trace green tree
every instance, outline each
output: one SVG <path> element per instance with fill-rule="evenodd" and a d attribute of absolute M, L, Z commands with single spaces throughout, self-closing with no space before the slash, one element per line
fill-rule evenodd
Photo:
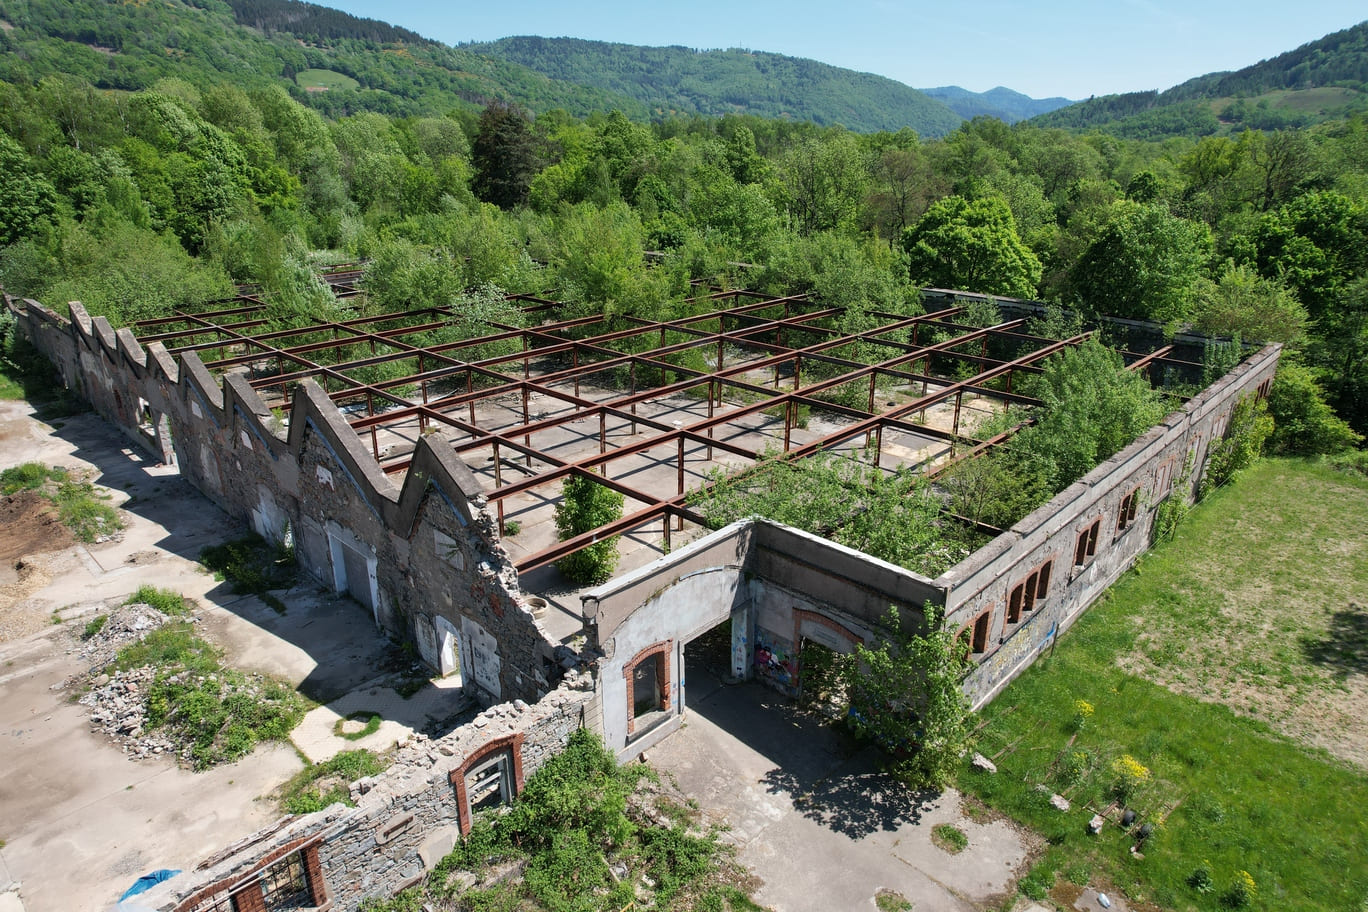
<path fill-rule="evenodd" d="M 958 196 L 951 196 L 932 205 L 917 224 L 903 233 L 903 246 L 909 257 L 911 278 L 918 284 L 1027 298 L 1034 297 L 1041 276 L 1041 263 L 1018 236 L 1011 210 L 1003 200 L 993 197 L 970 201 Z"/>
<path fill-rule="evenodd" d="M 850 725 L 859 734 L 872 739 L 892 755 L 891 771 L 914 788 L 942 789 L 948 785 L 972 743 L 972 714 L 961 684 L 968 664 L 953 634 L 944 629 L 942 610 L 928 603 L 921 629 L 908 631 L 897 609 L 891 606 L 882 623 L 878 642 L 872 647 L 858 643 L 853 654 L 841 657 L 837 672 L 851 704 Z"/>
<path fill-rule="evenodd" d="M 1204 334 L 1218 336 L 1238 336 L 1252 341 L 1288 343 L 1302 341 L 1308 322 L 1307 313 L 1290 290 L 1278 280 L 1263 278 L 1251 267 L 1228 260 L 1217 281 L 1203 283 L 1196 309 L 1194 327 Z"/>
<path fill-rule="evenodd" d="M 798 143 L 785 154 L 782 165 L 783 197 L 795 227 L 804 234 L 825 230 L 851 228 L 856 223 L 868 176 L 861 152 L 853 135 L 838 128 L 821 137 L 812 137 Z"/>
<path fill-rule="evenodd" d="M 596 529 L 621 518 L 623 514 L 624 495 L 585 476 L 574 474 L 565 477 L 562 489 L 562 499 L 556 506 L 554 520 L 560 540 L 564 541 Z M 567 579 L 580 586 L 602 583 L 610 579 L 618 561 L 617 540 L 615 536 L 593 543 L 557 561 L 556 566 Z"/>
<path fill-rule="evenodd" d="M 1196 310 L 1202 272 L 1212 246 L 1210 231 L 1203 225 L 1173 216 L 1165 206 L 1122 200 L 1114 204 L 1100 236 L 1089 245 L 1071 272 L 1071 287 L 1087 308 L 1099 313 L 1165 323 L 1191 320 Z"/>
<path fill-rule="evenodd" d="M 1277 454 L 1293 455 L 1337 454 L 1359 444 L 1363 439 L 1343 420 L 1335 416 L 1324 398 L 1324 393 L 1311 370 L 1285 355 L 1281 361 L 1268 401 L 1268 411 L 1274 422 L 1274 429 L 1269 442 L 1272 451 Z"/>
<path fill-rule="evenodd" d="M 925 212 L 932 200 L 945 196 L 949 191 L 949 183 L 943 176 L 934 172 L 927 156 L 919 146 L 887 149 L 878 156 L 873 165 L 871 191 L 866 200 L 869 217 L 874 227 L 892 243 L 896 243 L 907 229 Z"/>
<path fill-rule="evenodd" d="M 538 170 L 536 142 L 527 115 L 518 107 L 502 102 L 494 102 L 483 110 L 471 151 L 474 169 L 473 190 L 478 198 L 506 209 L 526 204 L 532 179 Z"/>
<path fill-rule="evenodd" d="M 949 496 L 947 507 L 951 512 L 975 522 L 981 522 L 1002 529 L 1007 529 L 1050 498 L 1051 493 L 1047 480 L 1038 473 L 1031 461 L 1013 459 L 1009 453 L 990 452 L 972 458 L 962 459 L 936 480 Z"/>
<path fill-rule="evenodd" d="M 1120 355 L 1092 339 L 1047 358 L 1042 375 L 1031 390 L 1042 402 L 1037 423 L 1021 431 L 1011 442 L 1011 449 L 1018 459 L 1033 463 L 1033 470 L 1043 475 L 1052 491 L 1059 491 L 1134 440 L 1163 417 L 1167 408 L 1162 398 L 1143 376 L 1125 368 Z"/>
<path fill-rule="evenodd" d="M 1368 205 L 1332 191 L 1321 191 L 1303 195 L 1260 221 L 1253 238 L 1253 261 L 1261 275 L 1280 279 L 1293 288 L 1313 319 L 1322 320 L 1335 310 L 1348 285 L 1368 268 Z"/>
<path fill-rule="evenodd" d="M 40 174 L 22 148 L 6 135 L 0 132 L 0 248 L 37 232 L 43 224 L 51 221 L 56 213 L 58 197 L 55 189 L 49 181 Z"/>

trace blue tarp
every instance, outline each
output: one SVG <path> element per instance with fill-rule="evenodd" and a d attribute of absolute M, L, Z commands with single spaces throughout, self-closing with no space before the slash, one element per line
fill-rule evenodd
<path fill-rule="evenodd" d="M 149 890 L 154 886 L 179 874 L 181 870 L 161 869 L 141 877 L 118 898 L 120 903 L 129 898 Z"/>

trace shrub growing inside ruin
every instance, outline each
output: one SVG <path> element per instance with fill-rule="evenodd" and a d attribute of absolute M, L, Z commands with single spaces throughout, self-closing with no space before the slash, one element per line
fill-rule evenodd
<path fill-rule="evenodd" d="M 890 771 L 914 788 L 943 788 L 951 781 L 972 741 L 972 715 L 961 685 L 967 664 L 953 633 L 943 628 L 941 608 L 928 604 L 922 633 L 905 631 L 898 610 L 891 607 L 883 620 L 881 640 L 873 648 L 857 643 L 854 653 L 843 657 L 840 674 L 850 701 L 849 724 L 857 734 L 871 738 L 891 754 Z"/>
<path fill-rule="evenodd" d="M 1273 420 L 1268 416 L 1266 402 L 1252 395 L 1242 396 L 1232 409 L 1226 430 L 1222 437 L 1211 444 L 1204 478 L 1201 485 L 1203 497 L 1208 492 L 1227 483 L 1262 455 L 1264 442 L 1273 431 Z"/>
<path fill-rule="evenodd" d="M 565 541 L 619 519 L 623 514 L 624 495 L 583 476 L 571 475 L 566 478 L 562 490 L 562 499 L 555 509 L 555 523 L 560 540 Z M 617 537 L 613 536 L 594 543 L 557 561 L 556 568 L 576 585 L 592 585 L 604 582 L 610 578 L 618 562 Z"/>

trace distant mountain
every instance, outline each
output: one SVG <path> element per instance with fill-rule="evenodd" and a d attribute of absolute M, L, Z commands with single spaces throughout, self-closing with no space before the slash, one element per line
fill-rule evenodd
<path fill-rule="evenodd" d="M 979 116 L 995 117 L 1009 124 L 1034 117 L 1076 103 L 1069 99 L 1058 97 L 1035 99 L 1010 89 L 1000 86 L 983 93 L 976 93 L 956 86 L 920 89 L 925 94 L 941 101 L 966 120 Z"/>
<path fill-rule="evenodd" d="M 955 129 L 963 119 L 945 104 L 895 80 L 827 65 L 816 61 L 763 52 L 736 49 L 699 51 L 683 47 L 646 47 L 567 38 L 520 36 L 487 43 L 461 45 L 462 49 L 524 66 L 556 80 L 588 86 L 636 99 L 656 116 L 701 114 L 711 116 L 733 113 L 843 125 L 852 131 L 869 132 L 911 127 L 924 137 L 939 137 Z"/>
<path fill-rule="evenodd" d="M 1163 92 L 1151 91 L 1097 97 L 1035 117 L 1032 122 L 1045 126 L 1095 129 L 1126 137 L 1152 139 L 1175 135 L 1204 135 L 1241 128 L 1268 129 L 1298 127 L 1368 109 L 1368 21 L 1235 72 L 1218 72 L 1196 77 Z"/>

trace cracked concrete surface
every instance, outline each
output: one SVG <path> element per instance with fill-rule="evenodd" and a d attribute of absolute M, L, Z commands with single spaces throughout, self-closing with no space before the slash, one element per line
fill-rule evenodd
<path fill-rule="evenodd" d="M 319 703 L 336 700 L 359 688 L 368 709 L 393 710 L 394 719 L 375 738 L 391 743 L 410 727 L 460 710 L 465 700 L 451 689 L 425 688 L 408 703 L 373 705 L 367 688 L 375 686 L 388 642 L 362 607 L 318 589 L 306 579 L 281 597 L 288 609 L 282 616 L 254 597 L 236 595 L 195 562 L 202 547 L 246 533 L 168 468 L 151 462 L 113 428 L 89 412 L 46 425 L 21 401 L 0 401 L 0 469 L 29 461 L 87 469 L 121 510 L 128 527 L 117 540 L 24 557 L 32 584 L 0 590 L 0 617 L 25 619 L 11 640 L 0 637 L 0 858 L 0 912 L 65 912 L 107 909 L 136 878 L 158 868 L 191 869 L 205 857 L 278 818 L 273 801 L 262 800 L 302 766 L 292 745 L 264 745 L 237 763 L 200 774 L 181 769 L 168 760 L 130 761 L 114 744 L 92 731 L 67 679 L 86 670 L 78 655 L 78 633 L 87 620 L 146 583 L 179 591 L 197 602 L 196 621 L 200 634 L 223 649 L 228 665 L 281 676 Z M 17 576 L 15 567 L 0 567 L 0 588 Z M 347 747 L 368 746 L 333 738 L 329 721 L 325 737 Z"/>
<path fill-rule="evenodd" d="M 764 881 L 755 899 L 779 912 L 874 909 L 874 896 L 882 888 L 900 893 L 918 909 L 957 912 L 994 907 L 1008 894 L 1038 848 L 1035 841 L 1004 821 L 977 823 L 963 814 L 959 793 L 926 794 L 909 791 L 877 771 L 874 752 L 850 743 L 840 733 L 811 716 L 798 714 L 782 696 L 753 683 L 725 687 L 718 678 L 690 661 L 685 687 L 686 714 L 683 728 L 649 751 L 650 763 L 675 777 L 681 789 L 699 802 L 707 818 L 730 827 L 724 838 L 737 846 L 739 860 Z M 968 835 L 969 847 L 953 857 L 931 843 L 932 826 L 950 822 Z"/>

